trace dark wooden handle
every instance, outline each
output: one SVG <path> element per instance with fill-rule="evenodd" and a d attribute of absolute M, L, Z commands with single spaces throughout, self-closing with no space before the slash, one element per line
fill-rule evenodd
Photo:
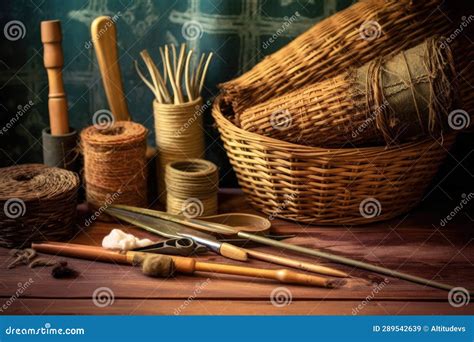
<path fill-rule="evenodd" d="M 41 21 L 41 38 L 44 48 L 44 65 L 47 71 L 49 84 L 49 97 L 48 102 L 50 122 L 51 132 L 52 135 L 61 135 L 69 133 L 69 126 L 67 104 L 62 75 L 62 68 L 64 64 L 64 60 L 61 43 L 62 40 L 61 25 L 59 20 Z"/>

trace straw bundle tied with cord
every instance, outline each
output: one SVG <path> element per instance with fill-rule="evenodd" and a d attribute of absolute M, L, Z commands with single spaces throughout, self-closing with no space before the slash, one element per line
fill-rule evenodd
<path fill-rule="evenodd" d="M 436 34 L 449 34 L 450 22 L 440 6 L 444 2 L 440 0 L 417 1 L 407 0 L 363 0 L 319 22 L 277 52 L 268 56 L 250 70 L 239 77 L 221 85 L 225 101 L 232 104 L 235 113 L 238 117 L 243 110 L 256 104 L 315 82 L 319 82 L 335 76 L 351 67 L 359 67 L 377 57 L 388 54 L 394 54 L 420 43 L 427 38 Z"/>
<path fill-rule="evenodd" d="M 95 125 L 85 128 L 81 133 L 81 145 L 84 158 L 84 179 L 87 200 L 92 206 L 97 208 L 112 203 L 145 206 L 147 202 L 146 138 L 149 131 L 140 124 L 129 121 L 117 121 L 110 127 Z"/>
<path fill-rule="evenodd" d="M 429 134 L 440 137 L 448 128 L 448 116 L 454 105 L 457 97 L 456 76 L 452 54 L 449 47 L 439 48 L 443 38 L 433 37 L 412 48 L 401 52 L 395 56 L 379 57 L 359 68 L 353 68 L 335 77 L 322 82 L 313 84 L 247 109 L 240 116 L 241 125 L 243 129 L 286 141 L 313 146 L 341 146 L 347 143 L 356 144 L 384 143 L 389 144 L 404 142 Z"/>
<path fill-rule="evenodd" d="M 165 174 L 166 165 L 171 162 L 191 158 L 204 158 L 205 146 L 203 131 L 203 120 L 202 115 L 206 108 L 203 104 L 201 94 L 209 65 L 213 54 L 202 54 L 197 63 L 193 64 L 193 50 L 186 51 L 186 44 L 181 44 L 178 52 L 174 45 L 159 48 L 163 67 L 161 72 L 145 49 L 140 53 L 151 77 L 151 82 L 146 78 L 140 70 L 135 60 L 135 65 L 138 75 L 154 94 L 153 109 L 154 114 L 156 143 L 158 153 L 157 164 L 157 172 L 160 201 L 166 203 Z"/>

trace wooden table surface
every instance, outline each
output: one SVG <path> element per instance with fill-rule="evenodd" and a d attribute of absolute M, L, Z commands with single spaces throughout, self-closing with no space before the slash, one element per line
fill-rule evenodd
<path fill-rule="evenodd" d="M 474 306 L 470 304 L 456 307 L 449 304 L 447 291 L 438 290 L 392 278 L 379 277 L 376 284 L 372 273 L 265 247 L 258 247 L 258 250 L 315 261 L 344 270 L 353 275 L 341 289 L 327 289 L 281 284 L 275 282 L 232 276 L 204 274 L 190 276 L 180 275 L 172 279 L 158 279 L 146 277 L 133 267 L 65 258 L 73 268 L 80 271 L 79 278 L 68 280 L 53 279 L 49 268 L 33 269 L 23 266 L 10 270 L 5 269 L 10 261 L 7 249 L 0 248 L 0 314 L 93 314 L 210 315 L 307 315 L 444 314 L 474 314 Z M 286 241 L 296 244 L 318 248 L 342 255 L 474 290 L 474 248 L 472 230 L 473 224 L 467 215 L 460 215 L 455 225 L 442 228 L 433 224 L 450 212 L 449 207 L 445 209 L 424 205 L 405 216 L 377 224 L 362 226 L 338 226 L 334 227 L 308 226 L 276 219 L 272 221 L 273 231 L 280 234 L 297 234 Z M 72 242 L 99 245 L 102 239 L 112 228 L 119 227 L 142 237 L 154 238 L 148 233 L 116 223 L 96 223 L 80 231 Z M 249 207 L 239 190 L 223 190 L 220 195 L 220 212 L 256 212 Z M 214 254 L 205 254 L 201 259 L 218 262 L 235 263 Z M 280 268 L 275 265 L 252 260 L 248 264 L 259 267 Z M 99 301 L 96 297 L 98 293 L 106 294 Z"/>

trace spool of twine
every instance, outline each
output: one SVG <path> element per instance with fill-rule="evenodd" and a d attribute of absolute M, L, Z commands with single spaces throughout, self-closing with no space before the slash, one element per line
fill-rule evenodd
<path fill-rule="evenodd" d="M 147 184 L 146 147 L 147 129 L 140 124 L 128 121 L 119 121 L 108 127 L 93 125 L 81 131 L 81 144 L 84 157 L 84 180 L 86 191 L 86 200 L 95 208 L 112 204 L 123 204 L 142 207 L 147 205 Z"/>
<path fill-rule="evenodd" d="M 48 240 L 53 241 L 66 239 L 73 236 L 75 229 L 74 220 L 76 212 L 77 194 L 80 183 L 78 175 L 73 172 L 54 167 L 50 167 L 40 164 L 25 164 L 0 169 L 0 246 L 9 248 L 14 247 L 20 248 L 29 247 L 31 242 Z"/>
<path fill-rule="evenodd" d="M 166 167 L 167 213 L 184 215 L 189 218 L 200 216 L 212 215 L 217 213 L 218 172 L 217 166 L 211 162 L 201 159 L 188 159 L 169 163 Z"/>
<path fill-rule="evenodd" d="M 203 131 L 203 113 L 202 98 L 199 98 L 193 101 L 180 104 L 174 104 L 160 103 L 155 100 L 153 104 L 157 152 L 157 173 L 159 192 L 159 198 L 161 203 L 165 203 L 166 199 L 165 173 L 167 164 L 171 162 L 187 159 L 200 158 L 204 157 L 205 145 Z"/>

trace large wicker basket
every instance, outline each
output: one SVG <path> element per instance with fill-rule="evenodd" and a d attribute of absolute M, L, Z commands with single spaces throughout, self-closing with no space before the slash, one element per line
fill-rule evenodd
<path fill-rule="evenodd" d="M 330 149 L 311 147 L 289 143 L 242 130 L 232 123 L 233 112 L 219 96 L 213 105 L 213 114 L 230 161 L 236 173 L 240 185 L 253 206 L 272 217 L 278 217 L 312 224 L 363 224 L 392 218 L 405 212 L 417 205 L 445 157 L 455 138 L 454 132 L 444 136 L 443 144 L 431 138 L 417 142 L 404 144 L 392 148 L 374 147 L 339 149 Z"/>

